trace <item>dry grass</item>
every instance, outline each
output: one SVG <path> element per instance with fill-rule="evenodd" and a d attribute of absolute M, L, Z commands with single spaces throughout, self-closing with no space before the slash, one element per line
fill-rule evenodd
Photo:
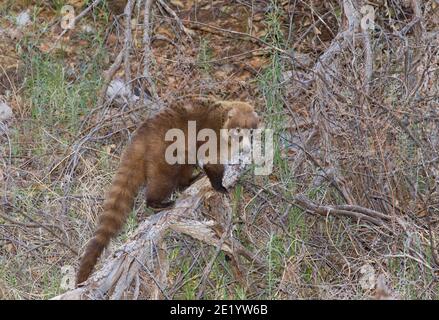
<path fill-rule="evenodd" d="M 234 236 L 264 260 L 266 271 L 243 261 L 238 268 L 221 252 L 212 266 L 202 298 L 221 299 L 292 299 L 359 299 L 376 298 L 437 299 L 439 290 L 437 249 L 439 201 L 439 132 L 437 111 L 439 106 L 439 7 L 434 1 L 374 1 L 376 29 L 367 33 L 350 29 L 346 1 L 274 1 L 199 1 L 196 7 L 190 0 L 182 7 L 172 7 L 191 34 L 192 42 L 169 13 L 154 4 L 152 12 L 152 60 L 149 70 L 162 104 L 168 104 L 185 95 L 212 95 L 224 99 L 242 99 L 253 103 L 276 134 L 275 172 L 266 178 L 247 174 L 231 194 L 233 210 Z M 57 6 L 31 0 L 35 20 L 14 38 L 8 30 L 16 30 L 13 19 L 23 8 L 19 2 L 0 5 L 0 48 L 6 48 L 0 59 L 0 95 L 14 110 L 15 118 L 0 125 L 0 299 L 47 299 L 63 292 L 61 267 L 78 265 L 78 255 L 92 234 L 105 192 L 112 178 L 120 153 L 137 124 L 148 116 L 151 104 L 113 103 L 97 106 L 102 77 L 123 46 L 123 22 L 114 22 L 104 5 L 100 5 L 80 21 L 77 28 L 59 41 L 64 45 L 49 52 L 44 44 L 52 44 L 60 33 L 55 23 L 62 0 Z M 197 298 L 203 273 L 216 250 L 173 231 L 166 239 L 170 264 L 168 298 Z M 296 194 L 303 194 L 316 205 L 355 205 L 377 211 L 390 218 L 379 226 L 329 213 L 325 217 L 302 209 L 295 200 Z M 142 88 L 143 58 L 141 13 L 133 9 L 139 25 L 134 26 L 130 70 L 133 88 Z M 140 196 L 125 229 L 107 252 L 122 242 L 150 212 Z M 114 76 L 124 78 L 127 70 L 123 65 Z M 84 24 L 93 27 L 94 33 L 83 32 Z"/>

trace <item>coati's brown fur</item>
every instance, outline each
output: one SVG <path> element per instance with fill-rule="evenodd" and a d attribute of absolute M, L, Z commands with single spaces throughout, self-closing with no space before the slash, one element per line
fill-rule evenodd
<path fill-rule="evenodd" d="M 87 245 L 85 253 L 82 258 L 77 276 L 77 284 L 81 283 L 88 278 L 100 255 L 111 239 L 119 232 L 132 208 L 134 200 L 141 186 L 146 183 L 146 196 L 147 206 L 161 208 L 171 205 L 168 199 L 174 190 L 184 188 L 190 185 L 193 180 L 193 172 L 196 165 L 184 164 L 169 165 L 165 159 L 165 150 L 173 141 L 165 141 L 165 135 L 168 130 L 174 128 L 180 129 L 185 133 L 187 147 L 188 127 L 188 120 L 196 121 L 197 134 L 201 129 L 208 128 L 215 130 L 217 141 L 217 146 L 220 146 L 220 129 L 246 128 L 248 129 L 257 128 L 259 119 L 252 106 L 247 103 L 236 101 L 218 101 L 210 104 L 205 101 L 177 105 L 166 109 L 152 118 L 144 122 L 137 130 L 130 144 L 123 153 L 120 164 L 104 202 L 104 210 L 99 219 L 98 227 L 94 236 Z M 222 192 L 228 191 L 222 185 L 224 169 L 223 164 L 205 164 L 203 168 L 215 190 Z M 197 151 L 200 145 L 205 142 L 197 142 Z"/>

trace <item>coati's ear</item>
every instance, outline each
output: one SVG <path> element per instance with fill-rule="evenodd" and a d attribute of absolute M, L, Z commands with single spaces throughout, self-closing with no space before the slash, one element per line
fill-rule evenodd
<path fill-rule="evenodd" d="M 222 106 L 223 102 L 222 104 L 222 101 L 218 100 L 214 100 L 213 105 L 214 107 L 218 107 Z M 211 103 L 211 101 L 208 102 Z"/>

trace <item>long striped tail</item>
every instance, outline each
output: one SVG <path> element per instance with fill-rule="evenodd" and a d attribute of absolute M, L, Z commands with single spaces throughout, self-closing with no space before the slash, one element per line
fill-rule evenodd
<path fill-rule="evenodd" d="M 104 210 L 99 218 L 98 227 L 93 238 L 88 243 L 84 254 L 80 262 L 80 266 L 77 275 L 76 283 L 79 284 L 87 280 L 104 248 L 108 245 L 111 239 L 116 236 L 124 224 L 133 206 L 134 201 L 139 189 L 146 179 L 143 173 L 144 165 L 140 150 L 134 150 L 137 148 L 133 143 L 124 153 L 119 167 L 104 202 Z"/>

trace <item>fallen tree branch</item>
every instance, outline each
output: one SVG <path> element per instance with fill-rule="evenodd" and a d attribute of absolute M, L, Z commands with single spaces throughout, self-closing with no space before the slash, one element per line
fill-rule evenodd
<path fill-rule="evenodd" d="M 363 38 L 364 47 L 365 51 L 365 55 L 364 80 L 364 84 L 363 84 L 365 91 L 366 94 L 369 94 L 370 90 L 370 84 L 372 80 L 373 72 L 373 54 L 370 36 L 369 30 L 366 26 L 366 28 L 362 28 Z"/>
<path fill-rule="evenodd" d="M 363 220 L 379 226 L 383 225 L 383 220 L 390 220 L 390 217 L 371 209 L 369 209 L 354 205 L 342 205 L 338 206 L 322 205 L 315 204 L 304 195 L 301 194 L 294 197 L 295 203 L 297 205 L 303 209 L 308 211 L 313 212 L 325 217 L 329 215 L 338 216 L 336 215 L 347 216 L 359 220 Z"/>

